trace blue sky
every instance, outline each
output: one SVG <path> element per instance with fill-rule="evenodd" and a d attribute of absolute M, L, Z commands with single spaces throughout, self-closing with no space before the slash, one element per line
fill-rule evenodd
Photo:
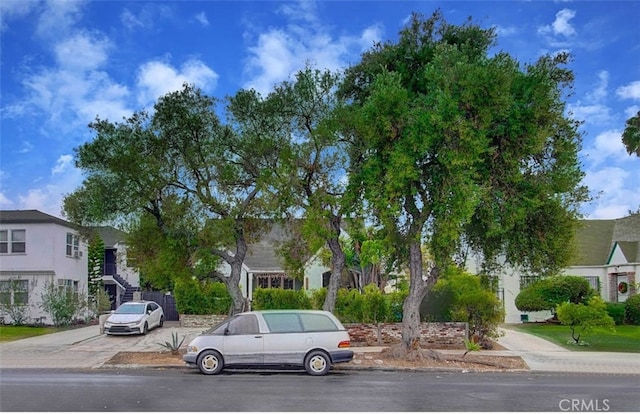
<path fill-rule="evenodd" d="M 358 61 L 360 54 L 377 41 L 397 40 L 397 33 L 414 11 L 428 16 L 439 7 L 449 22 L 459 24 L 470 18 L 485 27 L 495 27 L 499 36 L 496 50 L 504 50 L 523 63 L 532 63 L 542 54 L 568 50 L 575 57 L 570 66 L 576 77 L 574 92 L 566 101 L 575 118 L 584 121 L 581 160 L 586 182 L 596 200 L 581 209 L 586 218 L 619 218 L 640 207 L 640 159 L 627 154 L 620 140 L 625 121 L 640 109 L 640 1 L 293 1 L 59 1 L 1 0 L 0 5 L 1 60 L 0 65 L 0 209 L 38 209 L 61 218 L 61 199 L 81 184 L 83 174 L 74 167 L 73 149 L 94 137 L 86 125 L 97 117 L 117 122 L 137 110 L 151 109 L 157 98 L 189 81 L 217 98 L 235 94 L 240 88 L 253 88 L 266 94 L 274 84 L 288 79 L 307 62 L 336 71 Z"/>

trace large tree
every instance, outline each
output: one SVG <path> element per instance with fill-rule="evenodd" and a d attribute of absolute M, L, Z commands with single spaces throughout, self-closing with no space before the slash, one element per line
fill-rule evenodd
<path fill-rule="evenodd" d="M 264 231 L 262 218 L 273 209 L 273 193 L 270 189 L 270 179 L 278 161 L 280 148 L 278 128 L 271 122 L 268 105 L 254 91 L 241 91 L 227 101 L 227 124 L 222 122 L 216 112 L 216 100 L 204 94 L 198 89 L 186 84 L 183 89 L 161 97 L 155 105 L 153 116 L 140 111 L 120 124 L 98 119 L 89 126 L 96 132 L 96 139 L 76 149 L 76 164 L 88 174 L 82 187 L 65 199 L 65 211 L 74 221 L 81 222 L 125 218 L 129 222 L 147 224 L 145 216 L 152 217 L 161 235 L 170 243 L 178 243 L 181 247 L 169 250 L 193 270 L 206 254 L 218 257 L 228 265 L 228 272 L 222 273 L 210 267 L 208 276 L 218 278 L 225 283 L 233 301 L 232 313 L 244 310 L 245 303 L 239 286 L 242 266 L 249 243 L 259 237 Z"/>
<path fill-rule="evenodd" d="M 319 241 L 331 251 L 331 274 L 323 309 L 333 311 L 342 275 L 345 269 L 345 253 L 341 244 L 341 233 L 348 207 L 344 195 L 346 188 L 346 171 L 348 163 L 346 143 L 341 137 L 333 114 L 340 105 L 335 93 L 339 80 L 338 75 L 308 67 L 296 74 L 295 81 L 280 83 L 269 97 L 281 110 L 283 124 L 287 126 L 290 140 L 286 168 L 281 169 L 278 189 L 282 206 L 290 215 L 304 218 L 294 227 L 299 233 L 299 237 L 292 237 L 293 241 L 301 241 L 313 249 L 319 247 Z M 303 252 L 307 250 L 298 246 L 288 252 Z M 289 259 L 295 259 L 295 255 L 289 254 Z M 299 255 L 298 260 L 308 255 Z M 298 268 L 302 268 L 302 263 L 297 263 Z M 293 264 L 297 260 L 288 260 Z"/>
<path fill-rule="evenodd" d="M 579 216 L 577 209 L 588 193 L 579 185 L 582 177 L 577 156 L 580 144 L 579 124 L 564 116 L 563 90 L 572 82 L 572 73 L 561 66 L 567 62 L 567 55 L 543 56 L 536 63 L 523 66 L 506 53 L 489 54 L 495 40 L 495 33 L 470 22 L 460 26 L 448 24 L 438 11 L 428 19 L 414 14 L 396 43 L 379 44 L 362 56 L 361 62 L 348 69 L 341 94 L 353 103 L 344 120 L 345 132 L 352 140 L 350 186 L 362 190 L 363 201 L 371 210 L 376 221 L 408 263 L 411 289 L 403 305 L 402 350 L 418 356 L 420 329 L 419 304 L 462 247 L 470 248 L 488 264 L 494 264 L 498 257 L 527 271 L 551 272 L 563 265 L 569 257 L 573 226 Z M 423 265 L 423 244 L 428 255 Z"/>

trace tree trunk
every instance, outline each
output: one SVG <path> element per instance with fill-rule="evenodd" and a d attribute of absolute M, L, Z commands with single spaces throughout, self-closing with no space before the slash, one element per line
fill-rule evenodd
<path fill-rule="evenodd" d="M 438 279 L 439 271 L 437 267 L 432 268 L 426 282 L 423 278 L 422 254 L 419 242 L 412 242 L 409 247 L 409 254 L 410 288 L 409 293 L 403 304 L 402 345 L 409 358 L 414 357 L 419 357 L 419 345 L 421 330 L 421 324 L 419 311 L 421 302 L 425 296 Z"/>
<path fill-rule="evenodd" d="M 232 315 L 245 311 L 246 306 L 246 302 L 242 294 L 240 287 L 240 283 L 242 267 L 247 251 L 246 241 L 242 238 L 238 238 L 236 242 L 236 252 L 229 264 L 231 269 L 230 274 L 226 281 L 227 290 L 231 297 L 232 301 L 232 307 L 229 314 Z"/>
<path fill-rule="evenodd" d="M 340 218 L 333 215 L 331 222 L 332 232 L 334 236 L 327 240 L 327 244 L 332 254 L 331 265 L 331 275 L 327 292 L 323 306 L 323 310 L 333 312 L 335 308 L 335 304 L 337 296 L 337 292 L 340 287 L 341 278 L 345 265 L 345 255 L 339 243 L 340 227 Z"/>

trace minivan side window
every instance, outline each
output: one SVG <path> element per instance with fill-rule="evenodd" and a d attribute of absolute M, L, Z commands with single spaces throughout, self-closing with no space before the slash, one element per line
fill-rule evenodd
<path fill-rule="evenodd" d="M 334 322 L 330 318 L 325 315 L 319 314 L 309 314 L 302 313 L 300 316 L 305 331 L 334 331 L 338 330 L 338 329 Z"/>
<path fill-rule="evenodd" d="M 303 331 L 298 314 L 294 313 L 276 313 L 272 314 L 262 314 L 269 328 L 270 332 L 275 333 L 300 332 Z"/>
<path fill-rule="evenodd" d="M 245 334 L 254 334 L 259 333 L 258 323 L 257 318 L 253 315 L 239 315 L 231 320 L 228 325 L 227 329 L 227 333 L 232 335 Z"/>

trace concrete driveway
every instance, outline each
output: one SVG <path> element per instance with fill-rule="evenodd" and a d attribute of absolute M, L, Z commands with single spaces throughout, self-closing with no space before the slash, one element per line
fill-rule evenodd
<path fill-rule="evenodd" d="M 181 340 L 185 336 L 184 346 L 205 329 L 201 328 L 183 328 L 171 323 L 165 323 L 165 327 L 152 330 L 146 335 L 112 336 L 101 334 L 98 326 L 94 325 L 41 336 L 24 339 L 0 344 L 0 368 L 97 368 L 121 351 L 137 352 L 144 351 L 167 351 L 161 344 L 172 341 L 172 334 L 176 332 Z"/>

